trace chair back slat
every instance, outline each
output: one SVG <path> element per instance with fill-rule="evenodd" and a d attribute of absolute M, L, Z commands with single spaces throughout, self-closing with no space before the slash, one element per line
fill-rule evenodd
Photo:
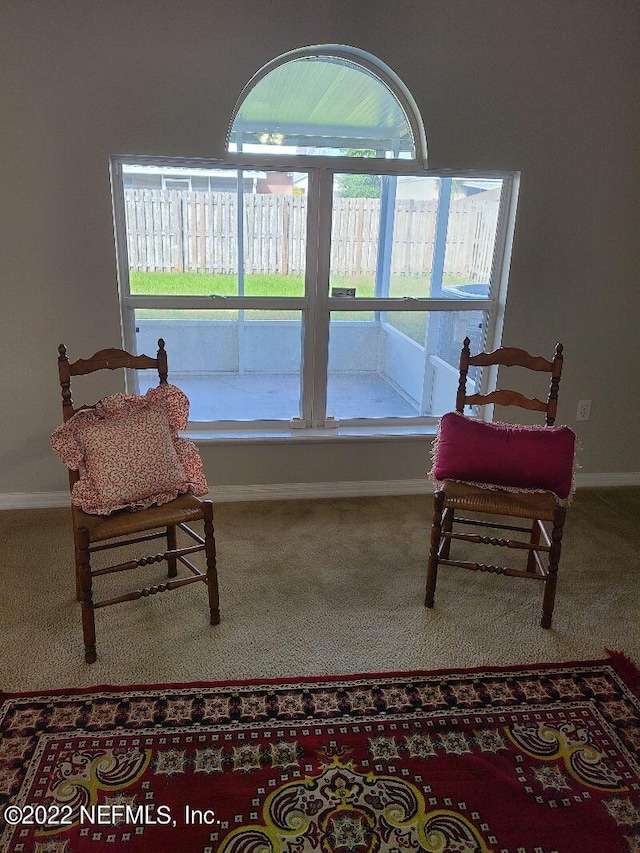
<path fill-rule="evenodd" d="M 138 369 L 153 369 L 158 367 L 158 359 L 143 355 L 135 356 L 123 350 L 117 349 L 105 349 L 96 353 L 88 359 L 79 359 L 68 366 L 71 376 L 88 374 L 98 370 L 107 369 L 111 370 L 123 368 Z"/>
<path fill-rule="evenodd" d="M 503 389 L 505 390 L 496 390 L 485 395 L 479 394 L 472 394 L 465 397 L 466 404 L 471 405 L 497 404 L 505 406 L 515 406 L 528 410 L 546 412 L 548 403 L 535 398 L 528 398 L 519 392 Z"/>
<path fill-rule="evenodd" d="M 474 356 L 469 357 L 469 365 L 486 366 L 496 365 L 505 366 L 518 366 L 537 371 L 548 372 L 550 373 L 552 369 L 552 362 L 540 356 L 533 356 L 521 349 L 510 347 L 502 347 L 490 353 L 480 353 Z"/>

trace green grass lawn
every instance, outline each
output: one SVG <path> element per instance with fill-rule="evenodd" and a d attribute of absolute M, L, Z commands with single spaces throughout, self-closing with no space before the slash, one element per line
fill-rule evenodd
<path fill-rule="evenodd" d="M 238 296 L 238 275 L 211 274 L 188 272 L 144 272 L 130 271 L 130 287 L 132 295 L 186 296 Z M 245 276 L 244 296 L 300 297 L 304 295 L 304 280 L 302 275 L 253 274 Z M 136 319 L 162 319 L 237 320 L 238 312 L 234 310 L 213 309 L 136 309 Z M 422 345 L 425 337 L 425 318 L 423 313 L 407 312 L 390 312 L 386 319 L 394 326 Z M 391 278 L 391 296 L 426 297 L 429 292 L 428 276 L 407 276 Z M 375 276 L 331 276 L 331 287 L 356 287 L 357 297 L 374 297 Z M 245 312 L 245 320 L 285 320 L 300 321 L 300 311 L 262 310 Z M 342 311 L 333 315 L 337 321 L 352 320 L 371 321 L 375 318 L 373 312 Z M 445 276 L 446 283 L 461 283 L 455 276 Z"/>
<path fill-rule="evenodd" d="M 229 275 L 186 272 L 139 272 L 131 271 L 130 276 L 130 288 L 133 295 L 205 296 L 238 296 L 238 278 L 236 274 Z M 304 283 L 302 275 L 292 276 L 283 276 L 275 275 L 245 275 L 245 296 L 267 296 L 298 297 L 304 295 Z"/>
<path fill-rule="evenodd" d="M 130 289 L 132 295 L 205 296 L 238 296 L 238 275 L 209 274 L 188 272 L 144 272 L 130 271 Z M 245 276 L 243 296 L 257 296 L 300 297 L 304 295 L 304 280 L 302 275 L 253 274 Z M 391 297 L 424 297 L 429 295 L 429 276 L 396 276 L 391 278 L 390 293 Z M 373 275 L 364 276 L 331 276 L 331 287 L 355 287 L 357 297 L 374 297 L 375 279 Z M 457 283 L 454 277 L 446 277 L 447 283 Z"/>

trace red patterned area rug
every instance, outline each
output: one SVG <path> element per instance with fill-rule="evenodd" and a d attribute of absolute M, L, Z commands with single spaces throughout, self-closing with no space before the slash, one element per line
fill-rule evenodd
<path fill-rule="evenodd" d="M 2 696 L 0 709 L 0 850 L 15 853 L 84 853 L 88 851 L 235 853 L 455 853 L 627 853 L 640 851 L 640 702 L 629 684 L 635 671 L 619 656 L 605 661 L 511 668 L 407 673 L 229 684 L 164 685 Z"/>

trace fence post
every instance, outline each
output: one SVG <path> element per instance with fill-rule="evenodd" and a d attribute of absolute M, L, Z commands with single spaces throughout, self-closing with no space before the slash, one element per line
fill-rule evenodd
<path fill-rule="evenodd" d="M 282 268 L 282 272 L 285 276 L 289 274 L 289 246 L 290 214 L 290 200 L 293 196 L 282 195 L 283 205 L 282 243 L 282 259 L 281 264 Z"/>
<path fill-rule="evenodd" d="M 188 271 L 189 261 L 188 226 L 188 218 L 185 201 L 185 197 L 184 193 L 180 193 L 180 240 L 182 260 L 182 272 Z"/>

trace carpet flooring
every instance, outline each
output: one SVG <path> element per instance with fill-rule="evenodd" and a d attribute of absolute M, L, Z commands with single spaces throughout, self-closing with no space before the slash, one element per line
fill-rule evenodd
<path fill-rule="evenodd" d="M 640 488 L 580 489 L 568 514 L 552 631 L 539 627 L 542 590 L 537 582 L 441 568 L 434 610 L 423 608 L 425 569 L 433 498 L 424 496 L 222 504 L 215 511 L 222 621 L 219 626 L 209 626 L 205 587 L 200 584 L 96 612 L 98 662 L 84 664 L 79 606 L 74 597 L 71 533 L 67 509 L 0 512 L 3 593 L 0 603 L 0 690 L 12 691 L 106 684 L 130 684 L 398 671 L 602 658 L 605 648 L 619 649 L 640 662 L 639 604 Z M 140 569 L 141 586 L 165 578 L 163 565 Z M 102 580 L 101 590 L 130 588 L 132 578 L 118 575 Z"/>

